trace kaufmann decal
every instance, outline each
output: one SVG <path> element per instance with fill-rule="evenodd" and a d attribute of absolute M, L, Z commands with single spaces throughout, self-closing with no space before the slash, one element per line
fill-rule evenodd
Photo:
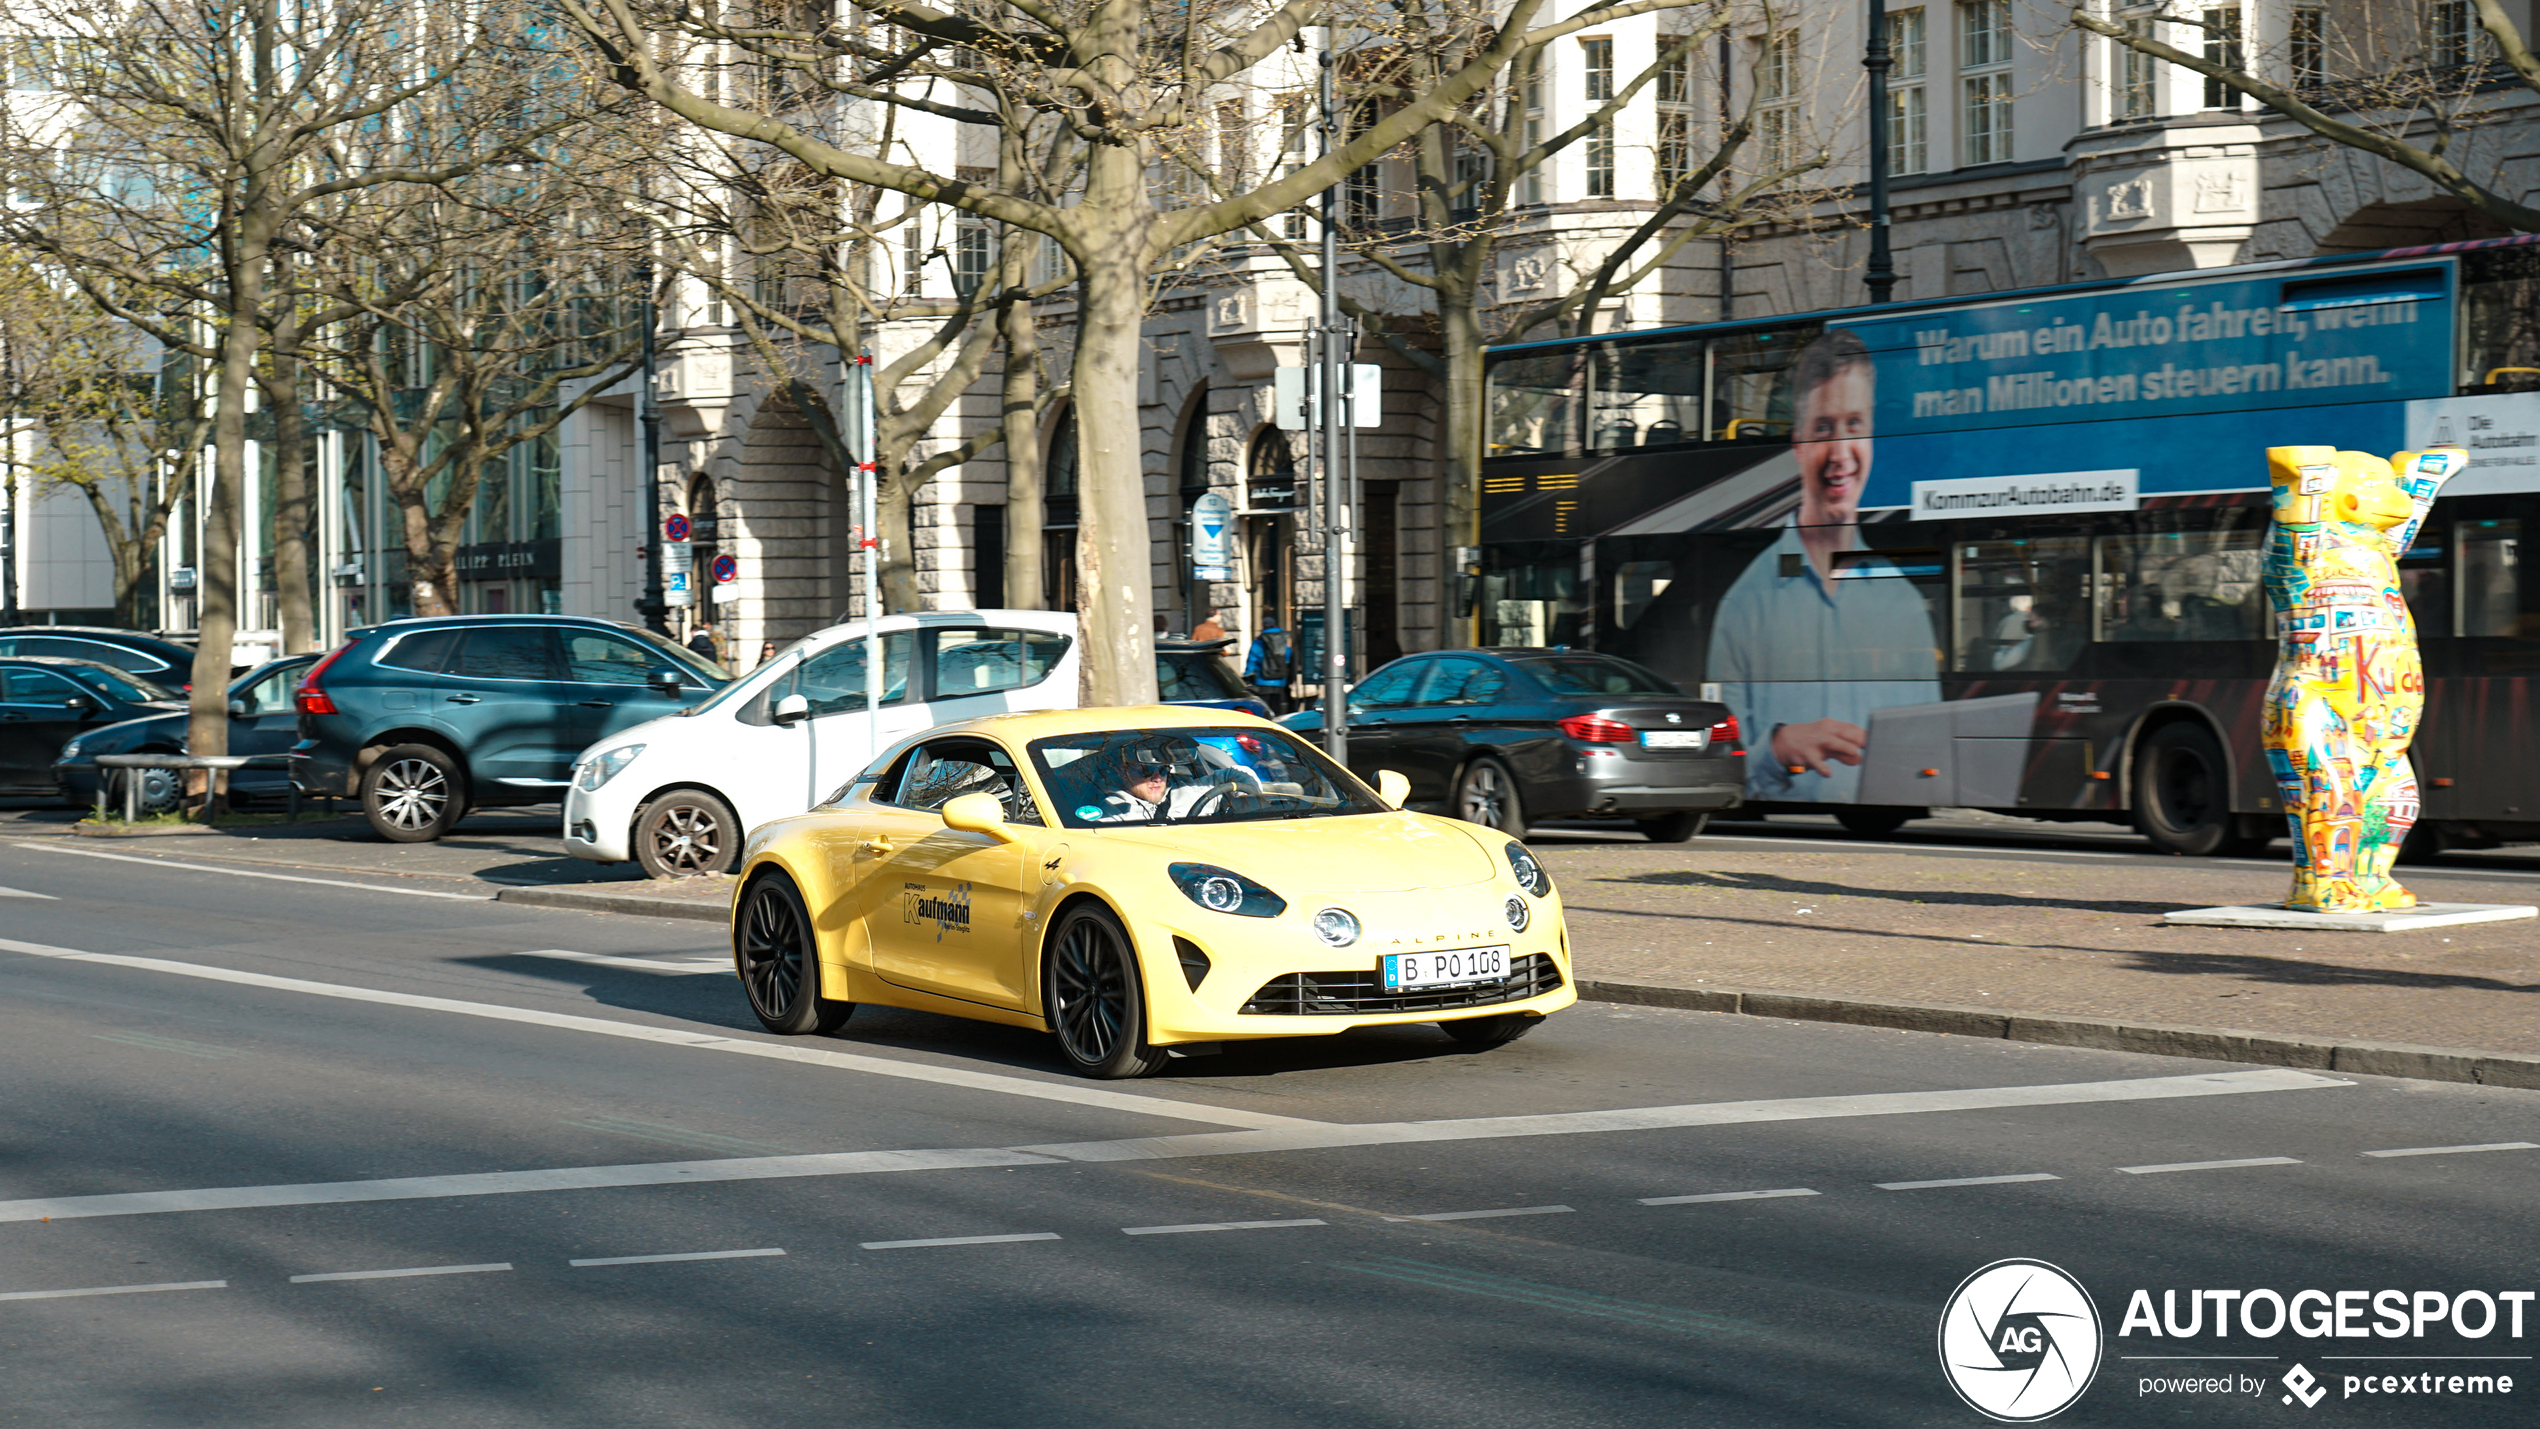
<path fill-rule="evenodd" d="M 2528 1313 L 2537 1291 L 2508 1289 L 2132 1288 L 2116 1330 L 2104 1342 L 2095 1302 L 2077 1278 L 2049 1262 L 2014 1258 L 1989 1264 L 1964 1280 L 1945 1305 L 1939 1329 L 1940 1359 L 1948 1384 L 1971 1409 L 2002 1422 L 2035 1422 L 2060 1415 L 2090 1392 L 2106 1362 L 2111 1392 L 2138 1399 L 2272 1405 L 2300 1412 L 2354 1402 L 2380 1407 L 2502 1402 L 2531 1380 Z"/>

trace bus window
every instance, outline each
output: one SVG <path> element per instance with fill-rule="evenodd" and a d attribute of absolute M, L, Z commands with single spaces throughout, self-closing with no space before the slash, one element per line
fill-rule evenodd
<path fill-rule="evenodd" d="M 2458 529 L 2459 634 L 2474 637 L 2514 637 L 2538 633 L 2519 609 L 2519 520 L 2464 521 Z"/>
<path fill-rule="evenodd" d="M 1587 349 L 1568 349 L 1533 355 L 1520 354 L 1493 362 L 1488 369 L 1489 456 L 1500 457 L 1538 453 L 1558 454 L 1580 449 L 1579 418 L 1583 381 L 1588 363 Z"/>
<path fill-rule="evenodd" d="M 1793 417 L 1790 371 L 1799 350 L 1821 331 L 1814 325 L 1802 328 L 1738 334 L 1712 342 L 1709 357 L 1713 393 L 1708 417 L 1713 441 L 1786 441 L 1791 437 Z"/>
<path fill-rule="evenodd" d="M 1615 571 L 1615 623 L 1618 629 L 1630 629 L 1672 584 L 1675 570 L 1674 563 L 1665 561 L 1635 561 L 1620 564 Z"/>
<path fill-rule="evenodd" d="M 2461 389 L 2464 393 L 2540 392 L 2540 253 L 2527 247 L 2468 254 L 2462 259 L 2460 323 L 2464 359 Z"/>
<path fill-rule="evenodd" d="M 2099 556 L 2101 573 L 2096 638 L 2103 641 L 2222 641 L 2260 638 L 2265 632 L 2266 603 L 2261 577 L 2263 530 L 2249 528 L 2101 538 Z"/>
<path fill-rule="evenodd" d="M 2086 537 L 1960 543 L 1956 553 L 1956 670 L 1963 673 L 2060 670 L 2066 668 L 2090 638 L 2089 580 L 2091 551 Z"/>
<path fill-rule="evenodd" d="M 1699 441 L 1703 430 L 1704 342 L 1696 340 L 1615 345 L 1599 353 L 1591 414 L 1591 448 L 1601 451 L 1678 445 Z"/>
<path fill-rule="evenodd" d="M 2413 547 L 2403 554 L 2398 569 L 2403 595 L 2416 622 L 2419 638 L 2441 638 L 2451 635 L 2455 611 L 2450 594 L 2450 574 L 2445 561 L 2446 541 L 2441 531 L 2420 531 Z"/>

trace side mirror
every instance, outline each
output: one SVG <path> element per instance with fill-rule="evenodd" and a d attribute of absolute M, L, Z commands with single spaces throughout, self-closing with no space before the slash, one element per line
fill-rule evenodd
<path fill-rule="evenodd" d="M 984 835 L 1000 844 L 1014 842 L 1015 835 L 1005 822 L 1003 807 L 995 796 L 983 791 L 958 796 L 942 805 L 941 813 L 947 828 Z"/>
<path fill-rule="evenodd" d="M 1378 771 L 1376 778 L 1377 793 L 1381 801 L 1391 808 L 1400 809 L 1410 793 L 1410 783 L 1405 776 L 1395 771 L 1388 769 Z"/>
<path fill-rule="evenodd" d="M 84 718 L 95 713 L 99 708 L 96 702 L 87 695 L 75 694 L 64 701 L 64 709 L 79 717 Z"/>
<path fill-rule="evenodd" d="M 233 699 L 228 702 L 227 711 L 230 718 L 237 719 L 247 717 L 249 712 L 247 704 L 243 699 Z"/>
<path fill-rule="evenodd" d="M 658 693 L 674 698 L 678 697 L 682 686 L 682 679 L 678 670 L 668 667 L 660 667 L 649 673 L 646 684 Z"/>
<path fill-rule="evenodd" d="M 782 727 L 808 718 L 809 708 L 807 697 L 797 693 L 786 695 L 775 701 L 770 711 L 771 720 Z"/>

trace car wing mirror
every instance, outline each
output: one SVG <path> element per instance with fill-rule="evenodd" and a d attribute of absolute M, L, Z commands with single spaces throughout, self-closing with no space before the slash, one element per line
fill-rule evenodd
<path fill-rule="evenodd" d="M 235 719 L 247 717 L 249 712 L 246 701 L 239 699 L 233 699 L 228 702 L 227 711 L 229 717 Z"/>
<path fill-rule="evenodd" d="M 1402 807 L 1410 792 L 1410 783 L 1405 776 L 1395 771 L 1388 769 L 1377 771 L 1376 786 L 1379 799 L 1389 807 L 1397 809 Z"/>
<path fill-rule="evenodd" d="M 942 806 L 941 813 L 947 828 L 984 835 L 999 844 L 1014 842 L 1015 835 L 1005 822 L 1003 806 L 995 796 L 983 791 L 956 796 Z"/>
<path fill-rule="evenodd" d="M 97 702 L 85 695 L 75 694 L 64 700 L 64 708 L 73 714 L 84 718 L 96 712 L 98 708 Z"/>
<path fill-rule="evenodd" d="M 652 671 L 645 682 L 657 692 L 676 698 L 681 691 L 682 681 L 680 673 L 673 668 L 663 667 Z"/>
<path fill-rule="evenodd" d="M 807 718 L 810 712 L 807 698 L 799 692 L 783 696 L 775 701 L 770 709 L 770 717 L 777 725 L 788 725 Z"/>

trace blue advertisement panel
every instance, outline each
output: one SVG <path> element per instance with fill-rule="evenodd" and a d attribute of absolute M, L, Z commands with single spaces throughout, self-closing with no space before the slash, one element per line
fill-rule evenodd
<path fill-rule="evenodd" d="M 1837 323 L 1867 351 L 1876 386 L 1872 410 L 1878 457 L 1860 495 L 1863 508 L 1912 508 L 1913 517 L 2129 509 L 2141 495 L 2263 487 L 2262 448 L 2292 441 L 2387 452 L 2403 441 L 2404 402 L 2452 392 L 2451 269 L 2432 265 L 2307 278 L 2280 275 L 2161 286 L 2146 285 Z"/>

